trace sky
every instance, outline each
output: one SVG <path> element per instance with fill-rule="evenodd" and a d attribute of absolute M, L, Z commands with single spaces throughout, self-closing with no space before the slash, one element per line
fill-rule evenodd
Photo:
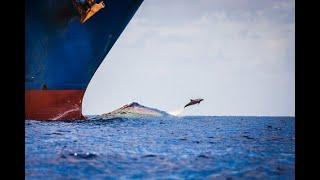
<path fill-rule="evenodd" d="M 170 112 L 181 108 L 193 98 L 204 98 L 201 104 L 186 108 L 181 115 L 211 115 L 216 116 L 225 115 L 272 116 L 295 116 L 295 2 L 291 0 L 269 0 L 265 1 L 249 0 L 145 0 L 102 63 L 92 79 L 86 91 L 83 102 L 83 114 L 89 115 L 106 113 L 111 111 L 131 102 L 137 102 L 143 105 Z"/>

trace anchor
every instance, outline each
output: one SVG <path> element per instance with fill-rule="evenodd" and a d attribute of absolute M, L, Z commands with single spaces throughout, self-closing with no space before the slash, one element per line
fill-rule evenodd
<path fill-rule="evenodd" d="M 105 5 L 102 0 L 100 3 L 96 3 L 95 0 L 72 0 L 73 3 L 75 7 L 80 15 L 80 22 L 83 23 L 85 22 L 95 14 L 101 9 L 105 7 Z"/>

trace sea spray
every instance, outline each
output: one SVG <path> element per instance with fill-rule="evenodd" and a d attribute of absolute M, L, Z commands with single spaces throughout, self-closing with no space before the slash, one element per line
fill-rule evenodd
<path fill-rule="evenodd" d="M 169 114 L 176 116 L 178 116 L 183 113 L 184 109 L 183 107 L 179 108 L 179 109 L 169 112 Z"/>

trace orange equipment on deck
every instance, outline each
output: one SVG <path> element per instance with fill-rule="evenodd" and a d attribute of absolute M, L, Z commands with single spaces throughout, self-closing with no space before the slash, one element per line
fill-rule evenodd
<path fill-rule="evenodd" d="M 101 2 L 97 4 L 95 1 L 96 0 L 85 0 L 85 3 L 83 4 L 78 3 L 76 0 L 72 0 L 74 5 L 79 13 L 81 17 L 80 18 L 80 22 L 83 23 L 85 22 L 96 13 L 101 9 L 105 7 L 105 5 L 102 0 Z"/>

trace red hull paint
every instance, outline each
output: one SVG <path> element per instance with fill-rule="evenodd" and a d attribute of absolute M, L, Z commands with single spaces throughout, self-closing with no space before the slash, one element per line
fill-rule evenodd
<path fill-rule="evenodd" d="M 25 113 L 26 119 L 39 120 L 68 120 L 85 119 L 82 113 L 82 99 L 84 94 L 84 90 L 25 90 Z"/>

